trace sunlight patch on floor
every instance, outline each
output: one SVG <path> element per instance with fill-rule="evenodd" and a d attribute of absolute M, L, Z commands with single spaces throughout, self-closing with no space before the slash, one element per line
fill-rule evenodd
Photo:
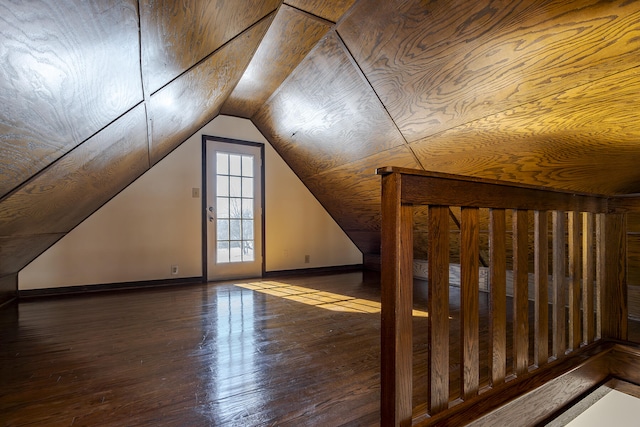
<path fill-rule="evenodd" d="M 234 285 L 236 286 L 263 293 L 306 304 L 333 311 L 356 313 L 381 313 L 381 304 L 377 302 L 329 292 L 299 286 L 291 285 L 282 282 L 268 281 L 263 282 L 243 283 Z M 428 313 L 424 311 L 413 309 L 413 316 L 418 317 L 428 317 Z"/>

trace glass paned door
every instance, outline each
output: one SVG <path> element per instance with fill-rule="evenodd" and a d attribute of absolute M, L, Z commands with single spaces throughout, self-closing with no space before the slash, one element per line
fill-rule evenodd
<path fill-rule="evenodd" d="M 207 217 L 207 280 L 215 280 L 245 277 L 259 277 L 262 273 L 262 202 L 261 198 L 262 192 L 262 146 L 243 143 L 233 143 L 207 139 L 206 145 L 207 167 L 207 209 L 205 213 Z"/>

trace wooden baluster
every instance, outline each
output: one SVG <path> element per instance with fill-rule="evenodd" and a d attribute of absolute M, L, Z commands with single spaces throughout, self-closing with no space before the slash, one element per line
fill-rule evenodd
<path fill-rule="evenodd" d="M 565 227 L 565 213 L 560 211 L 553 211 L 552 222 L 553 231 L 552 236 L 553 259 L 552 263 L 553 275 L 553 293 L 552 298 L 553 302 L 552 321 L 552 326 L 553 332 L 552 336 L 553 356 L 557 358 L 564 356 L 566 349 L 565 300 Z"/>
<path fill-rule="evenodd" d="M 581 339 L 581 323 L 580 302 L 581 292 L 580 287 L 581 271 L 580 232 L 581 228 L 579 212 L 571 211 L 568 215 L 568 232 L 569 274 L 569 342 L 570 350 L 575 350 L 580 347 Z"/>
<path fill-rule="evenodd" d="M 448 408 L 449 396 L 449 211 L 447 206 L 430 206 L 428 213 L 429 232 L 428 249 L 428 335 L 429 351 L 428 355 L 429 375 L 428 399 L 429 409 L 432 414 L 440 412 Z"/>
<path fill-rule="evenodd" d="M 599 281 L 601 295 L 600 299 L 601 305 L 599 314 L 601 318 L 601 330 L 602 338 L 627 339 L 628 331 L 628 318 L 626 271 L 626 214 L 605 214 L 600 217 L 597 239 L 597 244 L 600 248 L 598 263 L 601 264 Z"/>
<path fill-rule="evenodd" d="M 596 339 L 600 339 L 602 336 L 602 300 L 601 302 L 602 294 L 602 281 L 604 277 L 604 269 L 600 262 L 604 262 L 604 249 L 602 243 L 604 232 L 604 222 L 605 214 L 598 213 L 600 214 L 596 214 L 595 223 L 595 241 L 596 258 L 595 295 L 596 299 L 595 303 L 596 319 Z"/>
<path fill-rule="evenodd" d="M 514 369 L 517 375 L 525 374 L 528 370 L 528 351 L 529 345 L 528 334 L 529 330 L 528 317 L 528 211 L 519 209 L 515 211 L 512 219 L 513 231 L 513 278 L 514 300 L 513 313 L 514 353 L 513 357 L 514 361 Z"/>
<path fill-rule="evenodd" d="M 583 319 L 583 341 L 588 344 L 595 340 L 594 299 L 594 249 L 593 245 L 594 241 L 594 227 L 593 223 L 594 219 L 594 214 L 587 212 L 583 212 L 583 228 L 582 235 L 583 261 L 582 268 L 583 278 L 582 297 Z"/>
<path fill-rule="evenodd" d="M 548 269 L 549 262 L 548 255 L 548 216 L 546 211 L 534 211 L 534 239 L 535 297 L 535 306 L 534 362 L 537 366 L 541 366 L 547 363 L 548 359 Z"/>
<path fill-rule="evenodd" d="M 490 303 L 489 326 L 489 369 L 492 387 L 505 382 L 506 372 L 506 264 L 506 222 L 504 209 L 490 209 L 489 233 L 490 267 Z"/>
<path fill-rule="evenodd" d="M 410 426 L 412 417 L 412 317 L 413 295 L 413 224 L 412 207 L 401 204 L 401 174 L 394 173 L 382 177 L 382 226 L 381 317 L 381 423 L 386 426 Z"/>
<path fill-rule="evenodd" d="M 479 209 L 475 207 L 461 207 L 461 240 L 460 244 L 461 252 L 460 256 L 461 274 L 461 308 L 460 312 L 461 336 L 461 370 L 460 375 L 462 396 L 465 400 L 477 395 L 479 387 L 479 259 Z"/>

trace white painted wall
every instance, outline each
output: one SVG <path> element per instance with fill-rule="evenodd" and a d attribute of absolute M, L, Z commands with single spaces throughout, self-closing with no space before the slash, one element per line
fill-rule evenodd
<path fill-rule="evenodd" d="M 357 264 L 363 263 L 360 252 L 248 119 L 219 116 L 207 125 L 26 267 L 19 274 L 19 289 L 23 290 L 82 285 L 154 280 L 187 277 L 200 277 L 202 273 L 202 258 L 201 199 L 192 197 L 192 189 L 202 187 L 201 134 L 265 143 L 265 250 L 266 270 L 270 271 Z M 171 265 L 179 266 L 178 275 L 171 275 Z M 310 263 L 305 263 L 305 255 L 310 255 Z"/>

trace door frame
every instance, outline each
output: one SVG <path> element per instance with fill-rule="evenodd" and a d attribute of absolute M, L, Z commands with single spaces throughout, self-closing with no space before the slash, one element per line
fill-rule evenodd
<path fill-rule="evenodd" d="M 261 276 L 264 276 L 266 263 L 265 242 L 265 148 L 263 143 L 235 139 L 202 134 L 202 180 L 201 203 L 202 247 L 202 279 L 204 283 L 208 282 L 208 243 L 207 206 L 208 185 L 207 180 L 207 141 L 214 141 L 232 144 L 250 146 L 256 147 L 260 149 L 261 165 L 260 169 L 261 181 L 261 187 L 259 190 L 261 194 L 261 209 L 259 221 L 261 222 L 261 251 L 262 255 L 261 270 Z"/>

